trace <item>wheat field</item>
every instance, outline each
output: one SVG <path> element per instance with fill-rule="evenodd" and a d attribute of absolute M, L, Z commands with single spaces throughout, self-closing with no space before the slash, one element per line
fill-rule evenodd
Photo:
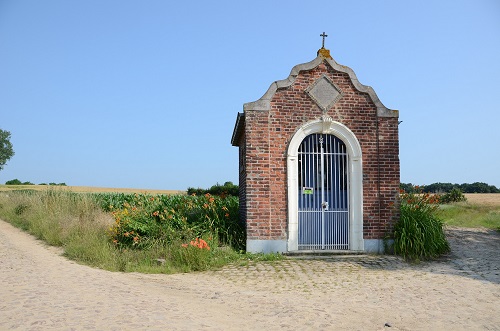
<path fill-rule="evenodd" d="M 136 193 L 159 194 L 185 194 L 187 191 L 175 190 L 164 190 L 148 189 L 126 188 L 111 188 L 103 187 L 81 186 L 59 186 L 37 185 L 0 185 L 0 191 L 21 190 L 45 190 L 49 188 L 80 193 Z"/>
<path fill-rule="evenodd" d="M 483 205 L 494 206 L 500 206 L 500 193 L 468 193 L 470 194 L 465 194 L 467 201 L 473 204 Z"/>

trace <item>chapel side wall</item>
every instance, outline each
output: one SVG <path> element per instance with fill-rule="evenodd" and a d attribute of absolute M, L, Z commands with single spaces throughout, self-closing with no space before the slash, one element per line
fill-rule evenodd
<path fill-rule="evenodd" d="M 239 150 L 239 208 L 240 222 L 246 226 L 247 214 L 246 187 L 247 178 L 246 167 L 246 135 L 244 131 L 240 137 Z"/>
<path fill-rule="evenodd" d="M 271 233 L 271 229 L 269 225 L 271 218 L 269 194 L 270 179 L 269 174 L 269 143 L 268 120 L 268 111 L 249 111 L 245 113 L 246 131 L 245 147 L 246 149 L 246 203 L 247 209 L 246 214 L 247 240 L 272 239 Z"/>
<path fill-rule="evenodd" d="M 399 146 L 398 123 L 398 118 L 392 117 L 379 117 L 379 129 L 380 141 L 379 145 L 381 166 L 381 221 L 380 228 L 373 234 L 377 238 L 382 238 L 391 231 L 395 223 L 399 218 L 399 198 L 400 176 Z"/>

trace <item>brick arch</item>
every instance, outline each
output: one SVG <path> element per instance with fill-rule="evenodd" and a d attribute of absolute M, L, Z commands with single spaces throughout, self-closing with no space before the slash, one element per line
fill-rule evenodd
<path fill-rule="evenodd" d="M 287 153 L 287 171 L 288 205 L 288 251 L 293 251 L 298 250 L 298 149 L 304 138 L 311 134 L 318 133 L 330 134 L 334 135 L 343 141 L 346 146 L 349 156 L 349 168 L 350 184 L 349 197 L 350 213 L 349 217 L 350 229 L 349 233 L 350 239 L 350 245 L 349 249 L 355 251 L 360 251 L 364 250 L 363 234 L 363 203 L 362 174 L 362 154 L 361 147 L 358 140 L 352 131 L 344 125 L 324 115 L 322 118 L 311 121 L 301 126 L 296 132 L 290 141 Z"/>

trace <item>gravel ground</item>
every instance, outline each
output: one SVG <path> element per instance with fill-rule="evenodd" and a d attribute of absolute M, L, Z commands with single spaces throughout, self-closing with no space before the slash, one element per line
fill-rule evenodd
<path fill-rule="evenodd" d="M 0 330 L 185 330 L 195 328 L 202 330 L 420 330 L 500 330 L 500 233 L 491 230 L 450 228 L 447 233 L 453 252 L 438 261 L 411 265 L 394 256 L 337 256 L 318 259 L 292 259 L 271 263 L 256 263 L 245 266 L 229 266 L 219 271 L 170 275 L 148 275 L 132 273 L 114 273 L 79 265 L 60 256 L 60 250 L 48 247 L 7 223 L 0 221 Z"/>

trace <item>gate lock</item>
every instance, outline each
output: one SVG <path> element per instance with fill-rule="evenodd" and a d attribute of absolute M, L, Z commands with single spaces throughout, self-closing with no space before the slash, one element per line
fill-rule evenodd
<path fill-rule="evenodd" d="M 323 210 L 328 211 L 329 205 L 329 203 L 325 201 L 325 203 L 324 201 L 321 205 Z"/>

